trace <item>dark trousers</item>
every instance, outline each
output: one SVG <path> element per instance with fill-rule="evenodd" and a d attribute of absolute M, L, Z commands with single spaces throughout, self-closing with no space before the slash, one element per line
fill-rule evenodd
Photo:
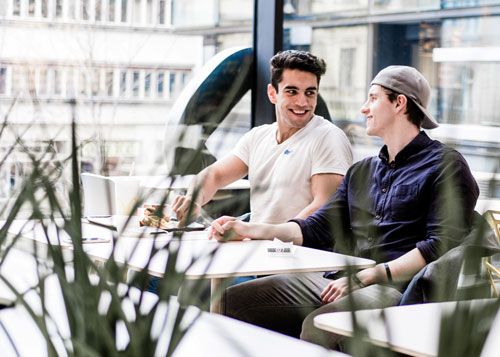
<path fill-rule="evenodd" d="M 281 274 L 260 278 L 227 288 L 225 292 L 225 304 L 223 308 L 224 314 L 230 317 L 292 336 L 333 349 L 337 348 L 338 343 L 342 340 L 342 336 L 327 332 L 314 327 L 313 320 L 316 315 L 329 312 L 348 311 L 352 309 L 351 300 L 346 296 L 332 303 L 323 305 L 320 299 L 321 292 L 331 280 L 323 277 L 323 273 L 306 273 L 304 274 Z M 355 309 L 365 309 L 382 308 L 396 305 L 401 297 L 401 293 L 396 288 L 379 285 L 373 285 L 362 289 L 357 290 L 352 293 Z"/>

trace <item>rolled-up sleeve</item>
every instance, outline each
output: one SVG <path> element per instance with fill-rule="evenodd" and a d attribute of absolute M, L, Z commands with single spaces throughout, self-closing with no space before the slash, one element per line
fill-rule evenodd
<path fill-rule="evenodd" d="M 479 193 L 479 189 L 465 160 L 456 150 L 449 150 L 443 156 L 442 164 L 439 168 L 433 188 L 434 192 L 429 196 L 431 200 L 427 221 L 425 239 L 415 244 L 427 263 L 434 261 L 445 252 L 460 244 L 471 229 L 474 209 Z"/>
<path fill-rule="evenodd" d="M 345 237 L 346 219 L 348 223 L 347 210 L 347 186 L 344 179 L 338 189 L 325 204 L 314 213 L 305 219 L 293 219 L 289 222 L 294 222 L 300 226 L 303 238 L 303 246 L 318 249 L 331 251 L 335 248 L 336 252 L 338 241 L 334 237 Z"/>

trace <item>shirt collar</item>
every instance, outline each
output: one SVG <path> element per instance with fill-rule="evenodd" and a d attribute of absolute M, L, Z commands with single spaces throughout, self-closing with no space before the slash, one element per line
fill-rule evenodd
<path fill-rule="evenodd" d="M 399 152 L 396 156 L 394 161 L 397 166 L 403 163 L 410 157 L 415 154 L 419 152 L 430 145 L 432 141 L 427 135 L 424 131 L 420 131 L 418 135 Z M 379 152 L 379 157 L 384 163 L 389 163 L 389 157 L 388 150 L 385 144 Z"/>

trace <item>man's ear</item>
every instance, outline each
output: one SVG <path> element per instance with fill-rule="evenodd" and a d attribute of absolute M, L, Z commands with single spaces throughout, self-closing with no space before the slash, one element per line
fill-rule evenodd
<path fill-rule="evenodd" d="M 398 108 L 398 110 L 404 110 L 406 113 L 406 109 L 408 101 L 407 97 L 404 95 L 401 94 L 397 96 L 396 101 L 396 108 Z"/>
<path fill-rule="evenodd" d="M 272 84 L 268 84 L 267 91 L 268 97 L 272 104 L 276 104 L 277 91 L 276 90 Z"/>

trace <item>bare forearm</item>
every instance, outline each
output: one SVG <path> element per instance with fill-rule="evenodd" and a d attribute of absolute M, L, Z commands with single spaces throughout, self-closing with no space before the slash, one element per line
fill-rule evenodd
<path fill-rule="evenodd" d="M 299 214 L 294 217 L 300 219 L 305 219 L 315 212 L 323 203 L 324 202 L 320 202 L 317 200 L 313 200 L 310 204 L 305 207 Z"/>
<path fill-rule="evenodd" d="M 427 264 L 426 262 L 418 249 L 414 248 L 413 250 L 396 259 L 386 263 L 390 271 L 391 277 L 394 282 L 403 282 L 410 279 Z M 381 263 L 372 268 L 365 269 L 356 274 L 364 285 L 369 285 L 388 282 L 389 280 L 386 268 L 384 263 Z"/>
<path fill-rule="evenodd" d="M 219 188 L 220 188 L 215 176 L 210 172 L 210 168 L 206 168 L 199 173 L 191 182 L 188 189 L 187 195 L 195 199 L 196 203 L 202 206 L 209 202 L 213 197 Z"/>
<path fill-rule="evenodd" d="M 277 238 L 283 241 L 289 242 L 290 241 L 297 245 L 302 245 L 303 241 L 302 233 L 299 226 L 296 223 L 290 222 L 288 223 L 279 224 L 253 223 L 246 223 L 247 227 L 246 226 L 247 231 L 245 235 L 252 239 L 258 239 L 271 240 Z"/>

